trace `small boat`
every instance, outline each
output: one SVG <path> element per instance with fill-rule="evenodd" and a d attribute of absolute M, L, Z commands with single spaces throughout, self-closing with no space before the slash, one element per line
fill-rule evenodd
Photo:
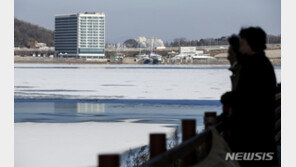
<path fill-rule="evenodd" d="M 150 59 L 152 59 L 152 64 L 160 64 L 162 61 L 162 56 L 156 53 L 150 53 Z"/>
<path fill-rule="evenodd" d="M 136 58 L 140 60 L 143 64 L 160 64 L 162 61 L 162 56 L 156 53 L 151 52 L 148 54 L 142 54 L 136 55 Z"/>

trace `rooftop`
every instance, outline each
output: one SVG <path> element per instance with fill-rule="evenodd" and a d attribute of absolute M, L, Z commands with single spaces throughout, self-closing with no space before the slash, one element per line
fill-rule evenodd
<path fill-rule="evenodd" d="M 54 16 L 56 17 L 60 17 L 71 16 L 86 15 L 96 15 L 105 16 L 105 14 L 104 13 L 92 12 L 86 12 L 82 13 L 78 13 L 66 14 L 58 14 Z"/>

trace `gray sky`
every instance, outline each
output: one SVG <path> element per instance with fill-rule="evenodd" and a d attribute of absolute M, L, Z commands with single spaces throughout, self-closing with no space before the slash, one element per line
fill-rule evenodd
<path fill-rule="evenodd" d="M 269 34 L 277 35 L 281 34 L 281 5 L 280 0 L 49 0 L 15 0 L 15 17 L 52 30 L 54 29 L 54 16 L 57 14 L 75 13 L 89 11 L 104 12 L 106 15 L 106 38 L 108 42 L 119 42 L 129 38 L 133 38 L 139 36 L 151 37 L 152 36 L 161 38 L 165 41 L 170 41 L 175 38 L 182 37 L 189 39 L 197 39 L 211 37 L 219 37 L 225 35 L 229 35 L 233 33 L 237 33 L 242 26 L 249 26 L 253 25 L 260 26 Z"/>

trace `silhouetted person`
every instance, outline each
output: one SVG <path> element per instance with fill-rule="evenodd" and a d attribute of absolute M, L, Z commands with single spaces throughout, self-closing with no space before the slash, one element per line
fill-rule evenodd
<path fill-rule="evenodd" d="M 229 145 L 233 152 L 274 152 L 274 159 L 275 159 L 274 126 L 274 109 L 276 85 L 276 80 L 274 70 L 272 65 L 266 56 L 264 51 L 266 48 L 266 34 L 260 27 L 249 27 L 241 30 L 239 34 L 240 38 L 240 52 L 243 54 L 237 59 L 241 65 L 241 69 L 236 88 L 233 91 L 225 93 L 221 98 L 221 102 L 226 106 L 230 106 L 232 110 L 230 118 L 230 132 Z M 241 166 L 252 166 L 259 167 L 272 165 L 274 161 L 240 161 Z"/>
<path fill-rule="evenodd" d="M 237 86 L 240 75 L 241 70 L 242 66 L 239 61 L 239 57 L 241 56 L 240 49 L 240 40 L 238 36 L 236 35 L 232 35 L 232 36 L 228 38 L 229 47 L 228 50 L 228 54 L 227 59 L 228 59 L 230 63 L 230 67 L 229 69 L 232 73 L 231 77 L 230 75 L 231 83 L 231 89 L 232 91 L 236 91 Z M 227 107 L 226 103 L 223 107 L 224 107 L 223 112 L 218 118 L 218 121 L 226 121 L 230 117 L 232 110 L 231 106 L 229 104 Z M 229 138 L 231 131 L 227 129 L 223 131 L 223 135 L 226 140 Z M 226 128 L 227 127 L 231 126 L 229 124 L 225 124 Z"/>
<path fill-rule="evenodd" d="M 240 40 L 238 36 L 236 35 L 232 35 L 232 36 L 228 38 L 229 47 L 228 50 L 228 54 L 227 59 L 228 59 L 230 63 L 230 67 L 229 69 L 232 73 L 231 77 L 230 75 L 231 83 L 231 90 L 234 91 L 236 90 L 239 78 L 242 65 L 239 62 L 239 57 L 241 57 L 240 48 Z M 226 118 L 230 115 L 232 108 L 231 110 L 231 106 L 224 105 L 225 108 L 223 114 L 218 117 L 218 121 L 219 120 L 228 119 Z M 227 133 L 229 132 L 224 132 Z"/>
<path fill-rule="evenodd" d="M 231 65 L 229 69 L 232 73 L 233 74 L 229 77 L 231 78 L 232 91 L 235 91 L 237 86 L 238 81 L 240 74 L 241 69 L 241 65 L 239 61 L 240 55 L 241 57 L 240 48 L 240 40 L 238 36 L 234 35 L 232 35 L 228 40 L 230 46 L 229 47 L 228 51 L 228 55 L 227 59 L 229 60 L 230 64 Z"/>

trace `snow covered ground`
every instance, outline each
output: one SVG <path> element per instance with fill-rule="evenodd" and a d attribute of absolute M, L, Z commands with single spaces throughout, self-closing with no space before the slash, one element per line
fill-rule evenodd
<path fill-rule="evenodd" d="M 135 147 L 144 145 L 148 143 L 149 133 L 158 132 L 167 133 L 167 137 L 172 134 L 174 128 L 164 127 L 167 125 L 153 124 L 148 124 L 125 122 L 110 123 L 90 122 L 83 123 L 15 123 L 15 167 L 72 167 L 93 166 L 97 166 L 97 157 L 98 153 L 121 153 Z"/>

